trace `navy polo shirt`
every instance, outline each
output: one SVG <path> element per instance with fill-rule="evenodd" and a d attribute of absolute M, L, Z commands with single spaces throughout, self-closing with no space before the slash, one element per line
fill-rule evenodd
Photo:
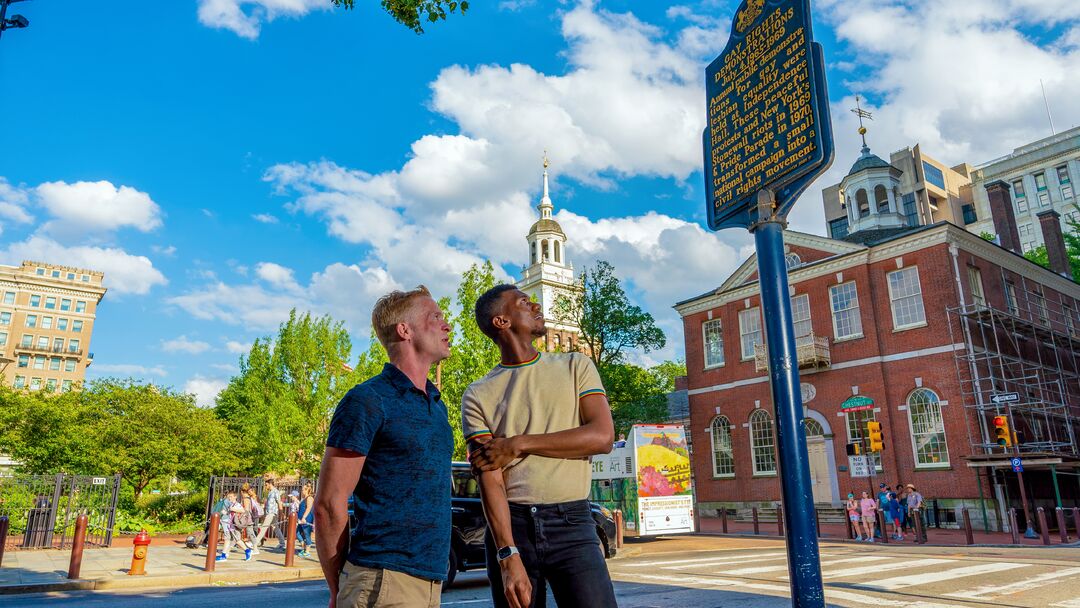
<path fill-rule="evenodd" d="M 354 491 L 357 526 L 352 534 L 347 560 L 355 565 L 393 570 L 430 580 L 445 580 L 447 571 L 451 532 L 451 464 L 454 442 L 447 410 L 436 387 L 428 380 L 425 392 L 417 389 L 409 378 L 392 364 L 387 363 L 380 374 L 351 389 L 337 406 L 330 425 L 327 446 L 344 449 L 366 456 L 360 479 Z"/>

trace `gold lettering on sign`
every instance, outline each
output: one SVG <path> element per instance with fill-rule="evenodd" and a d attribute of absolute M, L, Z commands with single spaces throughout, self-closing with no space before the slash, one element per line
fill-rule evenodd
<path fill-rule="evenodd" d="M 793 8 L 782 10 L 778 8 L 747 32 L 744 38 L 729 49 L 712 78 L 712 89 L 718 91 L 708 99 L 708 126 L 710 135 L 712 172 L 710 180 L 717 212 L 777 181 L 816 152 L 817 124 L 811 104 L 812 88 L 806 33 L 795 17 Z"/>

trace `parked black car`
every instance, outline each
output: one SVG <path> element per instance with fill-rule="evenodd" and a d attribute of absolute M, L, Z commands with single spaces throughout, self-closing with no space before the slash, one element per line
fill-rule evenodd
<path fill-rule="evenodd" d="M 486 523 L 481 502 L 478 483 L 472 475 L 467 462 L 453 462 L 452 467 L 452 533 L 447 580 L 442 587 L 447 588 L 451 586 L 458 572 L 475 569 L 483 569 L 486 565 L 486 554 L 484 542 Z M 606 558 L 614 557 L 616 551 L 615 541 L 616 530 L 612 512 L 601 505 L 590 503 L 593 516 Z"/>

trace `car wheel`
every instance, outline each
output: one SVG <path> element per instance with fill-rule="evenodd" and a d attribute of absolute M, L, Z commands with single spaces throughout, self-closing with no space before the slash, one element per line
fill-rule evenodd
<path fill-rule="evenodd" d="M 444 582 L 442 587 L 444 590 L 450 588 L 456 577 L 458 570 L 458 564 L 456 552 L 452 546 L 449 555 L 448 568 L 446 581 Z"/>

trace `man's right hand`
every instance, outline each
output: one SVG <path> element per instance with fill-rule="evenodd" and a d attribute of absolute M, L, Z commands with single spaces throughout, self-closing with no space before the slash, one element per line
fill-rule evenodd
<path fill-rule="evenodd" d="M 501 570 L 503 587 L 505 595 L 511 608 L 530 608 L 532 597 L 532 585 L 519 555 L 515 554 L 499 563 Z"/>

